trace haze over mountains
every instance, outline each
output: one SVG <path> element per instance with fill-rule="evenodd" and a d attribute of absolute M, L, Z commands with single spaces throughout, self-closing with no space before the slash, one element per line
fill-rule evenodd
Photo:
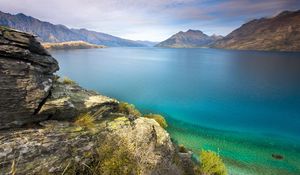
<path fill-rule="evenodd" d="M 290 11 L 285 11 L 274 17 L 266 18 L 256 19 L 244 24 L 240 27 L 224 37 L 215 35 L 209 36 L 198 30 L 189 30 L 185 32 L 180 32 L 172 36 L 168 39 L 156 45 L 158 47 L 186 48 L 195 47 L 207 47 L 218 48 L 231 49 L 246 50 L 285 51 L 300 51 L 300 10 L 292 12 Z"/>
<path fill-rule="evenodd" d="M 216 35 L 209 36 L 198 30 L 189 30 L 185 32 L 180 31 L 166 40 L 159 43 L 140 40 L 136 41 L 124 39 L 100 32 L 91 31 L 86 29 L 70 29 L 63 25 L 55 25 L 48 22 L 44 22 L 32 17 L 20 13 L 16 15 L 12 15 L 8 13 L 4 13 L 0 11 L 0 25 L 8 26 L 10 27 L 37 35 L 42 42 L 50 42 L 83 41 L 93 44 L 109 46 L 119 46 L 132 47 L 151 46 L 177 48 L 189 48 L 206 47 L 230 49 L 249 50 L 258 50 L 295 51 L 300 51 L 300 10 L 292 12 L 290 11 L 285 11 L 274 17 L 266 18 L 256 19 L 244 24 L 240 27 L 224 37 Z"/>
<path fill-rule="evenodd" d="M 33 17 L 25 15 L 21 13 L 14 15 L 8 14 L 10 13 L 5 13 L 0 11 L 0 25 L 6 26 L 37 35 L 40 41 L 45 42 L 58 42 L 75 41 L 79 41 L 79 40 L 99 45 L 112 46 L 126 46 L 133 47 L 146 46 L 145 44 L 138 42 L 117 37 L 107 34 L 99 32 L 92 31 L 85 29 L 70 29 L 63 25 L 55 25 L 48 22 L 41 21 Z"/>
<path fill-rule="evenodd" d="M 215 35 L 209 36 L 203 33 L 202 31 L 198 30 L 193 30 L 189 29 L 188 31 L 184 32 L 181 31 L 172 36 L 166 40 L 156 45 L 156 47 L 161 47 L 180 48 L 184 48 L 203 47 L 207 47 L 211 44 L 215 42 L 217 40 L 222 38 L 222 36 L 219 36 Z"/>
<path fill-rule="evenodd" d="M 300 51 L 300 10 L 292 12 L 290 11 L 285 11 L 274 17 L 257 19 L 251 21 L 243 25 L 239 28 L 235 30 L 222 39 L 213 44 L 212 47 L 219 48 L 233 49 L 250 50 L 265 50 L 288 51 Z"/>

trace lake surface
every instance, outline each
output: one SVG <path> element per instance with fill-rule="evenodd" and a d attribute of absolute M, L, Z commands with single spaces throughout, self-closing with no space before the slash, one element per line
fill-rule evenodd
<path fill-rule="evenodd" d="M 249 51 L 238 51 L 211 49 L 176 49 L 154 48 L 106 48 L 99 49 L 60 51 L 53 51 L 52 55 L 59 61 L 60 69 L 59 74 L 70 78 L 78 82 L 81 86 L 98 91 L 102 94 L 135 104 L 138 109 L 144 113 L 159 113 L 165 116 L 169 124 L 168 130 L 175 141 L 191 149 L 197 154 L 202 149 L 208 149 L 220 152 L 231 174 L 296 174 L 300 175 L 300 53 L 263 52 Z M 273 159 L 272 154 L 279 154 L 283 156 L 282 160 Z"/>

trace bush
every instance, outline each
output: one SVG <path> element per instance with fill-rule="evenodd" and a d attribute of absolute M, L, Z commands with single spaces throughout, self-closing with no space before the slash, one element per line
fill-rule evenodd
<path fill-rule="evenodd" d="M 119 112 L 127 115 L 131 115 L 135 117 L 140 117 L 141 115 L 141 113 L 137 110 L 133 104 L 131 104 L 124 102 L 120 102 L 118 106 L 118 110 Z"/>
<path fill-rule="evenodd" d="M 97 157 L 98 164 L 97 162 L 96 166 L 92 166 L 93 171 L 97 174 L 111 174 L 120 175 L 139 174 L 138 171 L 138 166 L 137 161 L 134 157 L 132 148 L 129 145 L 126 141 L 120 138 L 119 139 L 115 138 L 113 139 L 105 139 L 105 142 L 102 144 L 100 146 L 97 150 Z"/>
<path fill-rule="evenodd" d="M 188 153 L 188 151 L 183 144 L 180 144 L 178 147 L 178 151 L 181 153 Z"/>
<path fill-rule="evenodd" d="M 94 120 L 95 122 L 94 116 L 93 118 L 90 114 L 86 113 L 85 114 L 79 115 L 75 120 L 74 124 L 78 126 L 90 129 L 95 127 Z"/>
<path fill-rule="evenodd" d="M 67 77 L 64 77 L 62 81 L 64 84 L 70 84 L 68 85 L 76 84 L 76 82 Z"/>
<path fill-rule="evenodd" d="M 147 118 L 153 119 L 157 122 L 158 122 L 159 125 L 163 128 L 167 128 L 168 125 L 164 117 L 158 114 L 150 114 L 152 113 L 145 115 L 143 116 Z"/>
<path fill-rule="evenodd" d="M 200 154 L 200 170 L 202 174 L 209 175 L 226 175 L 228 174 L 224 163 L 223 162 L 220 156 L 216 153 L 208 150 L 209 151 L 202 150 Z"/>

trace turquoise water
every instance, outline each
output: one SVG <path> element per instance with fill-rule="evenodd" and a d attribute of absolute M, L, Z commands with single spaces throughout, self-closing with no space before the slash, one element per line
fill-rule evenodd
<path fill-rule="evenodd" d="M 161 113 L 166 117 L 170 126 L 168 130 L 174 140 L 185 145 L 197 154 L 202 148 L 219 151 L 225 162 L 231 174 L 300 174 L 300 53 L 261 52 L 249 51 L 237 51 L 210 49 L 173 49 L 151 48 L 107 48 L 101 49 L 63 51 L 52 52 L 53 56 L 58 59 L 61 69 L 58 74 L 70 77 L 86 88 L 93 89 L 112 97 L 135 104 L 143 112 Z M 279 154 L 283 156 L 282 160 L 273 159 L 272 154 Z"/>

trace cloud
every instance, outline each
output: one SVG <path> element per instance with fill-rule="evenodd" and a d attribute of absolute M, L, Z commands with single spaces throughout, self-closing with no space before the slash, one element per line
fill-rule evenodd
<path fill-rule="evenodd" d="M 131 39 L 151 40 L 160 41 L 181 30 L 186 30 L 190 28 L 203 30 L 209 34 L 215 33 L 220 34 L 226 34 L 246 21 L 254 18 L 273 15 L 283 10 L 294 10 L 300 7 L 300 0 L 266 0 L 262 1 L 258 0 L 198 0 L 84 0 L 21 0 L 5 0 L 0 0 L 0 10 L 6 12 L 13 13 L 17 13 L 21 12 L 39 19 L 56 24 L 63 24 L 69 27 L 76 28 L 85 28 Z"/>

